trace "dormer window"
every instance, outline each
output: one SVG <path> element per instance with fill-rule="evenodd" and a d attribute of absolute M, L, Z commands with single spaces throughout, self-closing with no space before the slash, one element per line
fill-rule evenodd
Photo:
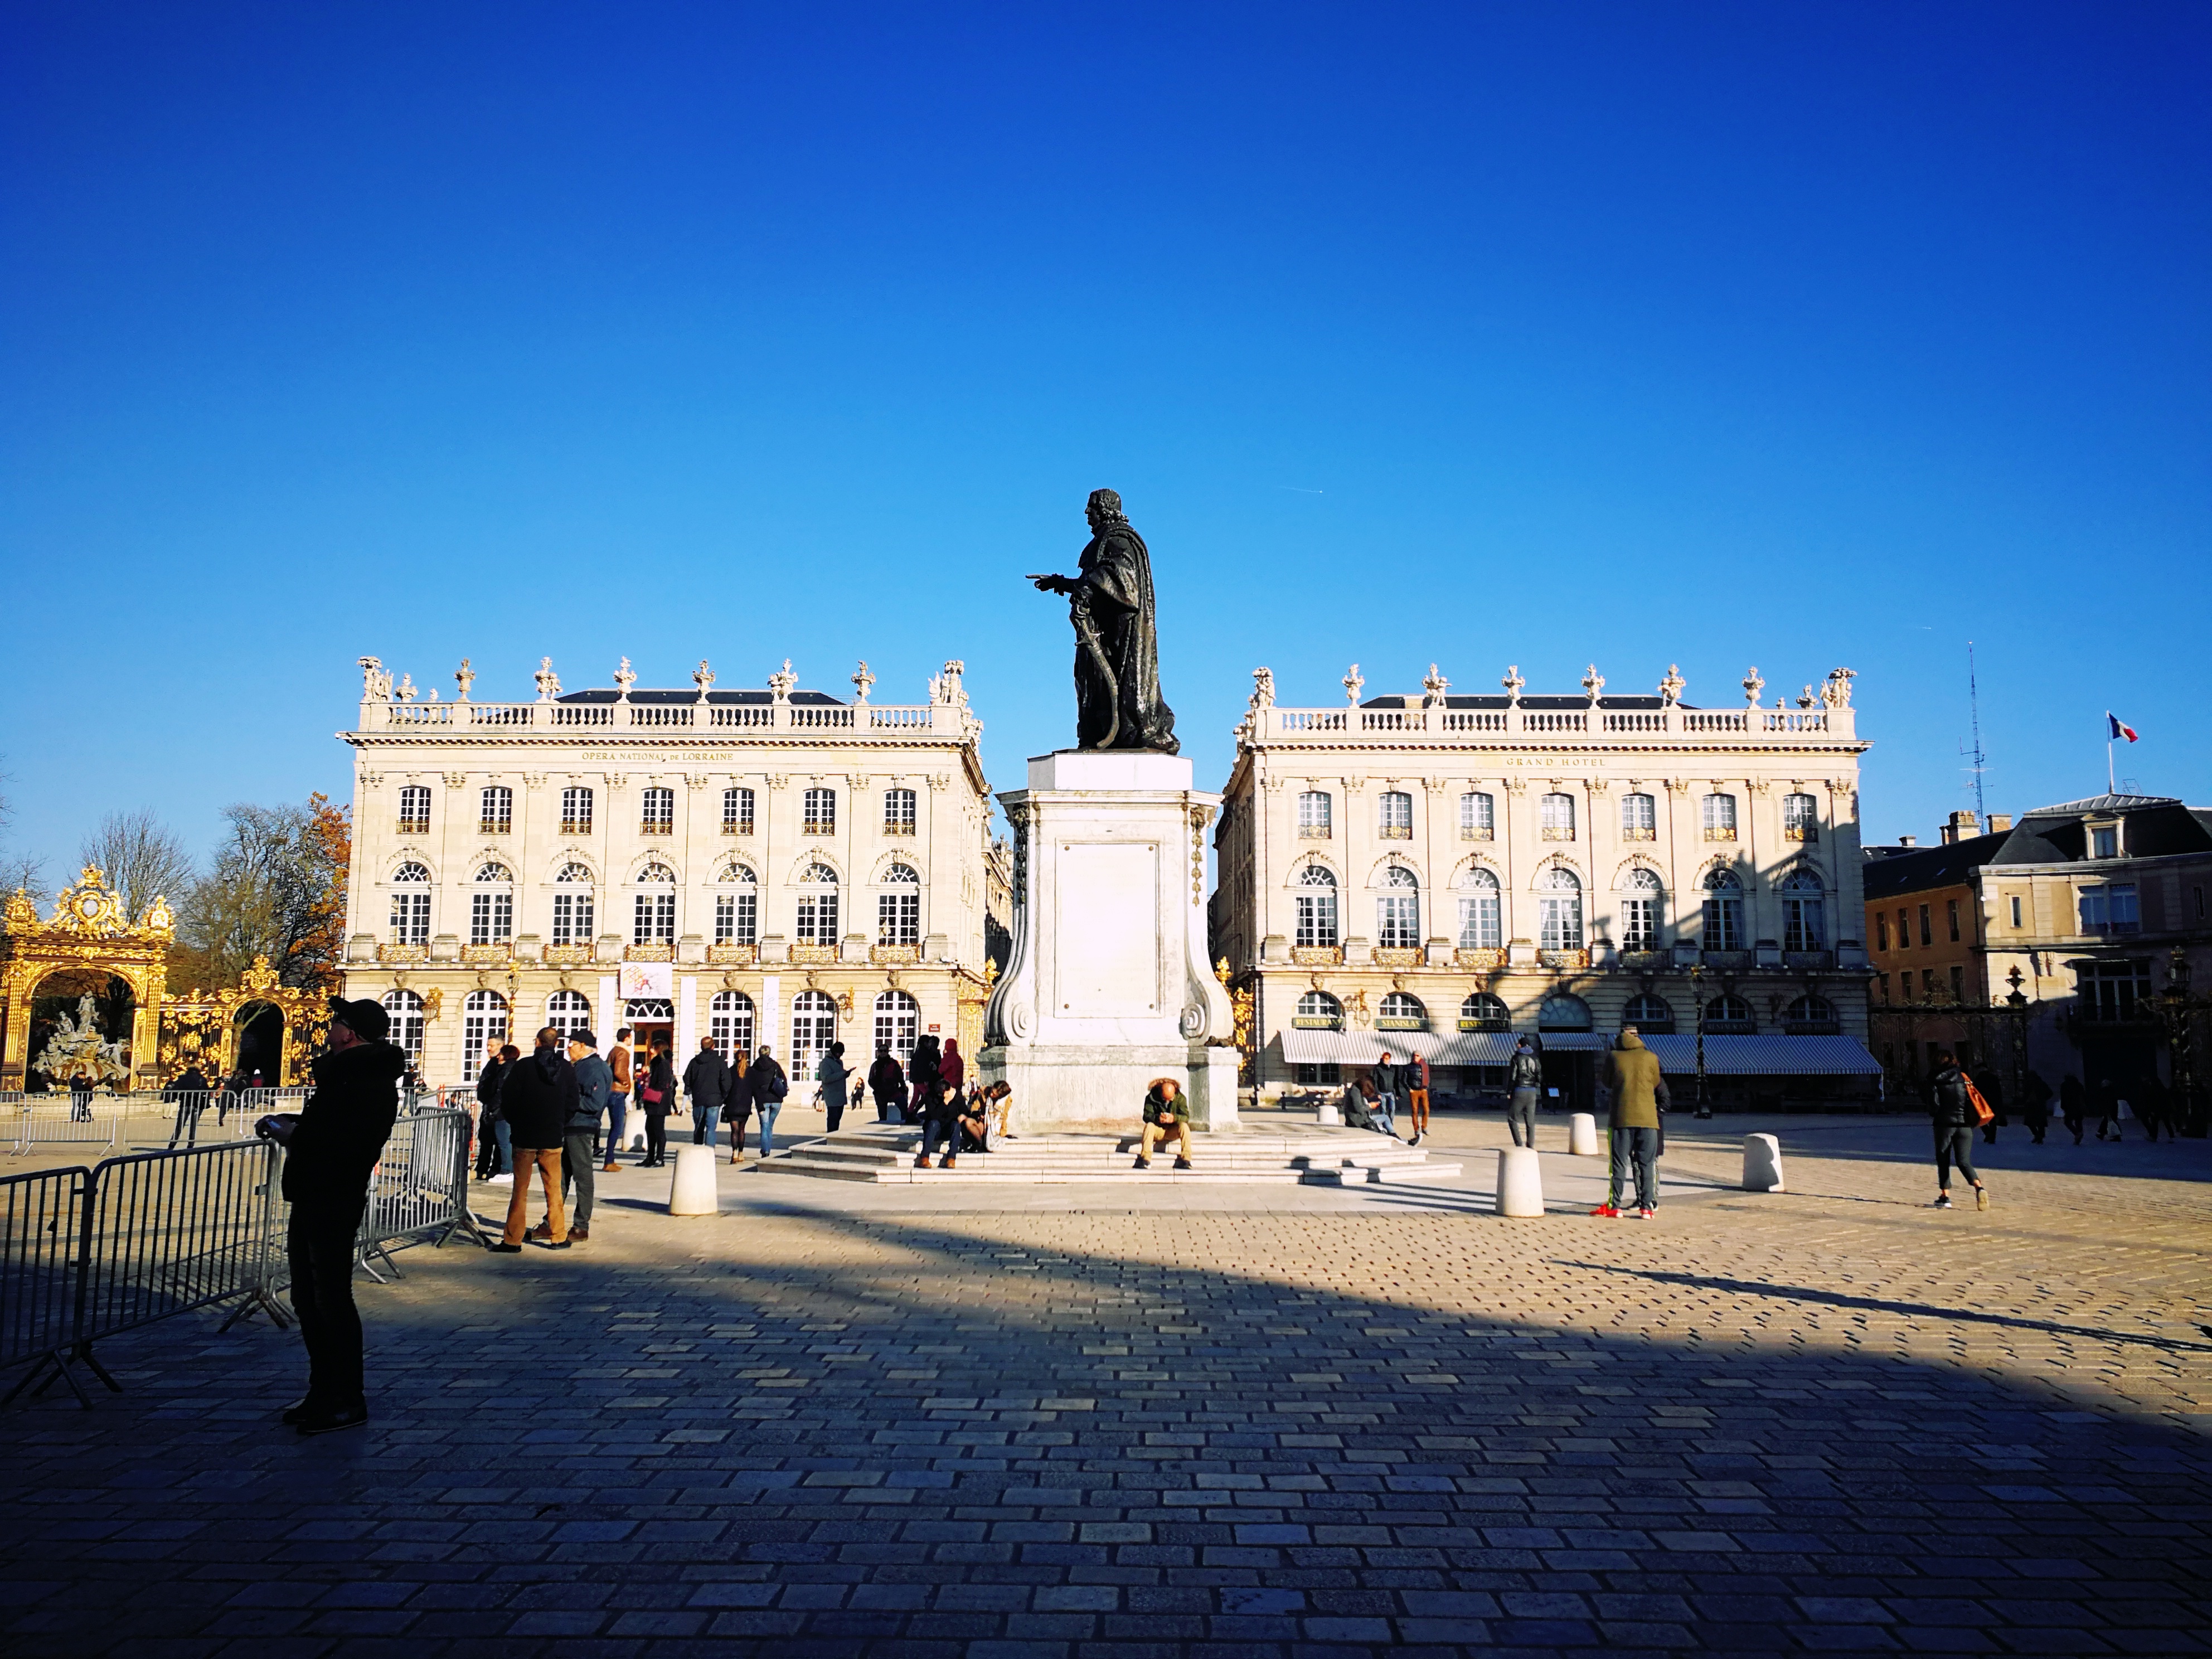
<path fill-rule="evenodd" d="M 2118 824 L 2093 825 L 2089 832 L 2091 858 L 2100 860 L 2117 859 L 2120 854 L 2120 836 Z"/>

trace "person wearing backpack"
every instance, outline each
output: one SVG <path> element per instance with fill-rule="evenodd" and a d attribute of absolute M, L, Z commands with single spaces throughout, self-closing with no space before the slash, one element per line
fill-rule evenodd
<path fill-rule="evenodd" d="M 1931 1207 L 1953 1208 L 1950 1190 L 1952 1165 L 1976 1190 L 1978 1209 L 1989 1209 L 1990 1198 L 1971 1159 L 1974 1133 L 1980 1121 L 1978 1092 L 1948 1050 L 1938 1054 L 1936 1069 L 1927 1084 L 1927 1097 L 1932 1121 L 1940 1194 Z"/>
<path fill-rule="evenodd" d="M 1534 1147 L 1535 1115 L 1542 1082 L 1541 1061 L 1531 1039 L 1524 1035 L 1519 1038 L 1508 1066 L 1509 1101 L 1507 1109 L 1508 1124 L 1516 1146 Z"/>

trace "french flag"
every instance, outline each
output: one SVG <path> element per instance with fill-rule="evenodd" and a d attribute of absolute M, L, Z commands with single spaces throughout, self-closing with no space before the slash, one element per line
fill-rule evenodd
<path fill-rule="evenodd" d="M 2139 740 L 2137 732 L 2107 710 L 2108 732 L 2108 740 L 2124 738 L 2131 744 Z"/>

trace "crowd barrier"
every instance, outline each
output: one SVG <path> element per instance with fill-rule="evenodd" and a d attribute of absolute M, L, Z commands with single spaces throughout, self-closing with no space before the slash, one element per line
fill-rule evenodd
<path fill-rule="evenodd" d="M 71 1367 L 79 1361 L 112 1391 L 120 1387 L 94 1354 L 95 1343 L 192 1310 L 228 1309 L 222 1329 L 258 1310 L 288 1324 L 289 1207 L 282 1197 L 283 1152 L 274 1142 L 254 1141 L 128 1155 L 84 1166 L 0 1177 L 0 1368 L 30 1364 L 0 1405 L 64 1379 L 86 1407 L 92 1403 Z M 393 1248 L 424 1238 L 441 1244 L 457 1230 L 487 1243 L 467 1205 L 467 1115 L 435 1109 L 399 1115 L 374 1171 L 356 1249 L 363 1272 L 381 1282 L 377 1262 L 397 1275 Z"/>

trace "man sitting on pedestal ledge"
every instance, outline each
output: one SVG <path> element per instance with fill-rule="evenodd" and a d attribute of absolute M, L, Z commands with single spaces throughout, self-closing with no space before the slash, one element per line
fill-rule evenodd
<path fill-rule="evenodd" d="M 1172 1078 L 1155 1079 L 1146 1095 L 1143 1108 L 1144 1126 L 1141 1133 L 1140 1146 L 1133 1167 L 1139 1170 L 1149 1169 L 1154 1143 L 1173 1138 L 1179 1150 L 1173 1166 L 1176 1170 L 1191 1170 L 1189 1129 L 1190 1107 L 1179 1082 Z"/>

